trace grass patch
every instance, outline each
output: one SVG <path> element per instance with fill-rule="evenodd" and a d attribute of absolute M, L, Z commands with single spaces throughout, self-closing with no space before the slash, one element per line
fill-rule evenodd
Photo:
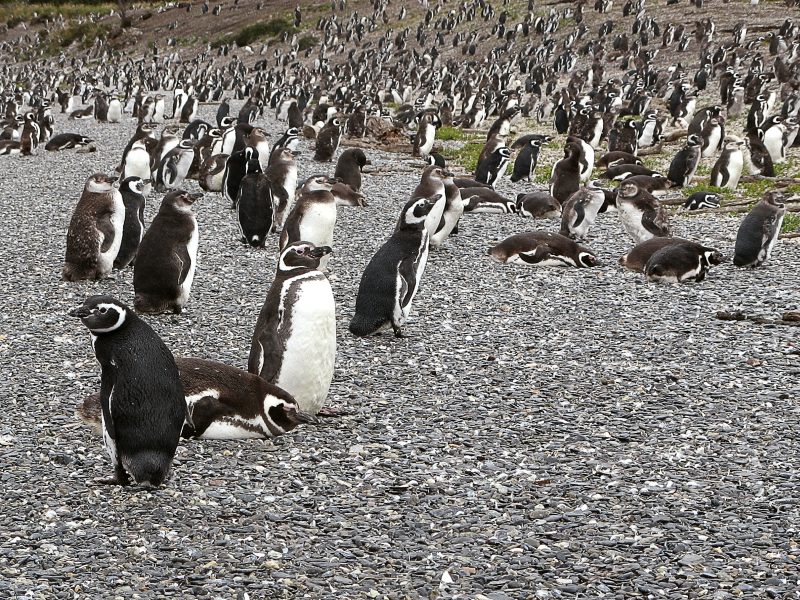
<path fill-rule="evenodd" d="M 436 133 L 436 138 L 441 141 L 465 141 L 470 138 L 467 134 L 457 127 L 447 126 L 443 126 L 438 129 Z"/>
<path fill-rule="evenodd" d="M 34 22 L 39 23 L 56 18 L 60 15 L 67 19 L 78 17 L 87 17 L 91 15 L 106 15 L 116 8 L 116 4 L 108 2 L 72 2 L 41 4 L 32 2 L 3 2 L 0 6 L 0 22 L 5 23 L 10 29 L 24 22 Z"/>
<path fill-rule="evenodd" d="M 304 51 L 309 50 L 317 45 L 318 41 L 316 37 L 312 35 L 306 35 L 298 40 L 298 51 Z"/>
<path fill-rule="evenodd" d="M 54 40 L 60 47 L 65 48 L 77 42 L 81 48 L 85 49 L 91 46 L 98 37 L 105 37 L 112 31 L 112 26 L 107 24 L 103 24 L 88 22 L 72 25 L 65 28 Z"/>
<path fill-rule="evenodd" d="M 484 143 L 472 142 L 468 142 L 458 148 L 454 149 L 445 149 L 444 154 L 446 158 L 459 164 L 469 172 L 474 172 L 477 167 L 479 157 L 484 147 Z"/>
<path fill-rule="evenodd" d="M 285 33 L 290 34 L 296 33 L 299 31 L 288 18 L 282 17 L 278 17 L 267 21 L 260 21 L 245 27 L 237 33 L 218 38 L 212 45 L 212 47 L 217 47 L 235 42 L 239 47 L 247 46 L 260 39 L 267 37 L 276 37 Z"/>
<path fill-rule="evenodd" d="M 757 199 L 761 199 L 764 193 L 774 188 L 776 183 L 771 179 L 763 179 L 748 183 L 740 183 L 739 189 L 745 197 Z"/>
<path fill-rule="evenodd" d="M 794 213 L 786 213 L 783 220 L 781 228 L 781 233 L 786 233 L 795 231 L 800 230 L 800 214 Z"/>
<path fill-rule="evenodd" d="M 682 188 L 682 193 L 687 197 L 688 197 L 697 192 L 702 192 L 718 194 L 722 198 L 723 202 L 720 203 L 724 206 L 725 202 L 735 199 L 735 192 L 732 190 L 704 184 L 698 184 L 696 185 Z"/>

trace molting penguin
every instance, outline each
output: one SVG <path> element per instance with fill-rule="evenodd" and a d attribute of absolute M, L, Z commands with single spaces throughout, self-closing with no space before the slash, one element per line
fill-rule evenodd
<path fill-rule="evenodd" d="M 642 160 L 630 153 L 619 151 L 615 151 L 613 152 L 609 152 L 603 155 L 597 162 L 597 167 L 602 168 L 607 168 L 622 164 L 626 164 L 643 165 Z"/>
<path fill-rule="evenodd" d="M 270 164 L 265 174 L 272 186 L 274 209 L 274 230 L 281 230 L 284 226 L 286 219 L 294 205 L 297 183 L 298 170 L 293 151 L 286 147 L 284 147 L 272 152 Z"/>
<path fill-rule="evenodd" d="M 354 192 L 361 193 L 361 176 L 362 170 L 365 165 L 371 164 L 362 150 L 358 148 L 351 148 L 344 151 L 340 156 L 338 160 L 334 176 L 351 187 Z"/>
<path fill-rule="evenodd" d="M 131 476 L 135 483 L 158 487 L 168 478 L 186 413 L 186 406 L 183 389 L 173 356 L 158 335 L 126 305 L 108 296 L 93 296 L 68 314 L 79 319 L 90 331 L 95 355 L 101 366 L 101 423 L 105 445 L 114 467 L 115 477 L 102 483 L 129 485 Z"/>
<path fill-rule="evenodd" d="M 319 260 L 332 252 L 329 246 L 318 247 L 311 243 L 301 241 L 289 244 L 280 254 L 276 276 L 268 292 L 258 318 L 252 338 L 247 370 L 293 395 L 301 412 L 316 415 L 325 403 L 333 374 L 336 351 L 335 303 L 330 284 L 324 274 L 318 270 Z"/>
<path fill-rule="evenodd" d="M 582 151 L 580 145 L 573 143 L 568 143 L 565 148 L 565 154 L 564 158 L 556 162 L 553 167 L 550 183 L 550 194 L 558 200 L 562 204 L 568 200 L 570 196 L 578 190 L 580 186 L 580 159 Z"/>
<path fill-rule="evenodd" d="M 714 165 L 711 174 L 710 181 L 713 186 L 735 190 L 741 176 L 744 164 L 744 156 L 742 150 L 744 143 L 742 140 L 729 140 L 725 142 L 725 148 Z"/>
<path fill-rule="evenodd" d="M 656 198 L 629 180 L 624 180 L 619 186 L 617 196 L 617 208 L 621 222 L 625 230 L 633 240 L 637 244 L 653 237 L 661 237 L 670 236 L 669 217 Z"/>
<path fill-rule="evenodd" d="M 75 281 L 85 279 L 99 279 L 108 275 L 111 271 L 122 241 L 125 210 L 121 193 L 112 186 L 116 178 L 98 172 L 87 179 L 83 192 L 75 208 L 68 228 L 65 261 L 62 276 L 66 281 Z"/>
<path fill-rule="evenodd" d="M 370 260 L 362 275 L 359 286 L 354 315 L 349 325 L 350 333 L 360 337 L 367 336 L 391 326 L 396 337 L 403 337 L 403 328 L 406 324 L 411 310 L 413 300 L 417 292 L 426 266 L 429 247 L 429 237 L 426 222 L 429 215 L 443 199 L 439 194 L 428 197 L 416 197 L 407 202 L 402 211 L 394 232 Z"/>
<path fill-rule="evenodd" d="M 783 195 L 778 192 L 766 192 L 763 197 L 744 218 L 737 232 L 733 264 L 739 267 L 760 267 L 770 258 L 772 250 L 779 234 L 786 210 L 784 205 L 781 201 Z"/>
<path fill-rule="evenodd" d="M 442 245 L 447 238 L 452 234 L 457 234 L 459 221 L 464 212 L 464 202 L 459 188 L 455 185 L 452 175 L 447 175 L 443 180 L 446 195 L 444 208 L 440 222 L 435 232 L 430 237 L 430 245 L 434 247 L 438 247 Z"/>
<path fill-rule="evenodd" d="M 143 193 L 146 184 L 140 177 L 131 177 L 122 181 L 120 185 L 120 191 L 125 210 L 125 214 L 121 245 L 114 261 L 114 268 L 123 269 L 134 261 L 137 250 L 145 231 L 144 218 L 144 210 L 147 202 Z"/>
<path fill-rule="evenodd" d="M 141 241 L 134 265 L 134 275 L 133 280 L 135 295 L 134 305 L 137 311 L 153 313 L 171 311 L 180 314 L 189 297 L 196 267 L 198 243 L 198 227 L 192 206 L 203 194 L 173 189 L 164 196 L 159 210 Z"/>
<path fill-rule="evenodd" d="M 206 159 L 200 166 L 198 173 L 198 183 L 202 190 L 209 192 L 222 192 L 223 186 L 223 181 L 228 155 L 222 154 L 215 154 Z"/>
<path fill-rule="evenodd" d="M 638 244 L 619 259 L 619 264 L 625 268 L 634 272 L 643 273 L 645 266 L 652 255 L 659 250 L 667 246 L 682 243 L 690 243 L 689 240 L 675 237 L 654 237 Z"/>
<path fill-rule="evenodd" d="M 258 152 L 254 149 L 249 147 L 234 153 L 228 158 L 223 176 L 223 185 L 222 190 L 224 198 L 230 202 L 232 208 L 236 208 L 236 199 L 238 195 L 239 188 L 242 178 L 247 174 L 247 166 L 250 160 L 259 158 Z"/>
<path fill-rule="evenodd" d="M 559 234 L 540 231 L 535 231 L 511 236 L 488 250 L 487 254 L 494 260 L 502 264 L 517 264 L 529 266 L 570 266 L 580 268 L 597 266 L 599 263 L 595 254 L 591 249 Z"/>
<path fill-rule="evenodd" d="M 573 239 L 584 239 L 589 230 L 596 220 L 598 212 L 605 202 L 605 194 L 603 190 L 596 187 L 596 182 L 593 182 L 573 193 L 563 206 L 560 234 Z"/>

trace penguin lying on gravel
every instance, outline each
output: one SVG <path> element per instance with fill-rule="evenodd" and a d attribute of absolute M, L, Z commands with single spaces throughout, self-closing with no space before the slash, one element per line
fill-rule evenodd
<path fill-rule="evenodd" d="M 498 244 L 488 249 L 487 254 L 495 261 L 504 264 L 517 264 L 531 266 L 552 266 L 593 267 L 599 264 L 595 253 L 587 247 L 563 235 L 540 231 L 514 235 L 507 238 Z"/>
<path fill-rule="evenodd" d="M 716 250 L 699 245 L 692 242 L 680 242 L 667 245 L 653 253 L 646 263 L 644 270 L 645 277 L 650 281 L 658 282 L 679 283 L 691 280 L 702 282 L 713 264 L 719 264 L 718 258 L 719 254 Z"/>

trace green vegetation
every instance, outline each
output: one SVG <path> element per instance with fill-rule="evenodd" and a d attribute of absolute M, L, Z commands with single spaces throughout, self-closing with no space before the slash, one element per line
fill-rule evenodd
<path fill-rule="evenodd" d="M 775 188 L 775 182 L 771 179 L 762 179 L 747 183 L 740 183 L 738 191 L 740 191 L 746 198 L 761 199 L 764 193 Z"/>
<path fill-rule="evenodd" d="M 312 35 L 307 35 L 299 39 L 298 46 L 298 51 L 305 51 L 317 45 L 318 41 L 316 37 Z"/>
<path fill-rule="evenodd" d="M 698 184 L 696 185 L 682 188 L 682 193 L 687 197 L 698 192 L 703 192 L 714 193 L 720 195 L 723 201 L 722 203 L 724 206 L 725 202 L 735 199 L 735 192 L 726 188 L 721 188 L 705 184 Z"/>
<path fill-rule="evenodd" d="M 229 44 L 235 42 L 239 47 L 247 46 L 260 39 L 268 37 L 276 37 L 284 33 L 291 34 L 296 33 L 299 31 L 287 17 L 277 17 L 267 21 L 260 21 L 245 27 L 235 34 L 228 35 L 217 39 L 211 46 L 218 47 L 224 44 Z"/>
<path fill-rule="evenodd" d="M 467 141 L 471 136 L 467 135 L 464 131 L 456 127 L 448 126 L 443 126 L 438 129 L 436 133 L 436 139 L 443 141 Z"/>
<path fill-rule="evenodd" d="M 452 160 L 460 165 L 470 172 L 474 172 L 477 167 L 479 157 L 484 146 L 483 142 L 468 142 L 458 148 L 454 149 L 444 149 L 443 152 L 446 158 Z"/>
<path fill-rule="evenodd" d="M 794 213 L 786 213 L 783 221 L 781 229 L 781 233 L 793 232 L 799 230 L 800 230 L 800 214 Z"/>
<path fill-rule="evenodd" d="M 56 18 L 60 15 L 66 19 L 81 17 L 86 17 L 93 14 L 98 15 L 110 14 L 112 10 L 116 9 L 116 4 L 109 2 L 86 2 L 56 2 L 42 3 L 30 2 L 3 2 L 0 6 L 0 23 L 4 23 L 11 29 L 23 22 L 37 24 Z"/>

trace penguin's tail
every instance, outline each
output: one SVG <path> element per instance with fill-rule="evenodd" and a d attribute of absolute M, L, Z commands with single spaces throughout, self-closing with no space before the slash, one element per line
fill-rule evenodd
<path fill-rule="evenodd" d="M 76 415 L 82 422 L 92 428 L 96 433 L 101 434 L 101 414 L 102 410 L 101 405 L 100 394 L 93 394 L 86 398 L 76 406 Z"/>
<path fill-rule="evenodd" d="M 137 484 L 153 487 L 159 487 L 169 476 L 172 459 L 166 452 L 155 450 L 143 450 L 122 457 L 123 465 L 128 473 L 133 477 Z"/>
<path fill-rule="evenodd" d="M 349 324 L 349 330 L 354 336 L 363 337 L 375 333 L 379 328 L 381 324 L 375 324 L 374 320 L 358 313 L 356 313 Z"/>

